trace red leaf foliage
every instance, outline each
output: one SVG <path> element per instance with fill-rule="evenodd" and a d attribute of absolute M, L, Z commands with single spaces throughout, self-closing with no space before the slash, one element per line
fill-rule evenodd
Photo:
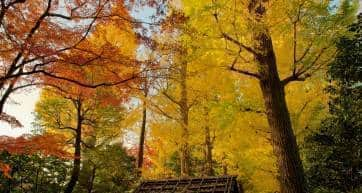
<path fill-rule="evenodd" d="M 25 136 L 16 137 L 16 138 L 5 136 L 0 136 L 0 151 L 6 151 L 12 154 L 26 154 L 30 155 L 32 154 L 39 153 L 45 156 L 55 156 L 61 158 L 72 158 L 71 154 L 65 150 L 64 144 L 62 138 L 64 137 L 61 135 L 57 135 L 45 134 L 47 135 Z"/>
<path fill-rule="evenodd" d="M 10 178 L 12 177 L 10 175 L 11 169 L 10 165 L 3 163 L 0 161 L 0 170 L 5 177 Z"/>
<path fill-rule="evenodd" d="M 28 136 L 24 135 L 16 138 L 7 136 L 0 136 L 0 151 L 6 151 L 12 154 L 24 154 L 31 155 L 36 153 L 40 153 L 44 156 L 53 156 L 58 157 L 64 159 L 71 159 L 72 155 L 66 151 L 62 141 L 63 135 L 55 135 L 45 134 L 47 135 Z M 10 178 L 11 166 L 0 161 L 0 170 L 4 176 Z"/>
<path fill-rule="evenodd" d="M 146 145 L 145 144 L 144 154 L 143 167 L 146 168 L 151 168 L 153 164 L 151 158 L 156 153 L 155 150 L 150 147 Z M 137 146 L 134 146 L 128 149 L 127 153 L 131 156 L 137 158 L 139 149 L 139 148 L 138 144 Z"/>

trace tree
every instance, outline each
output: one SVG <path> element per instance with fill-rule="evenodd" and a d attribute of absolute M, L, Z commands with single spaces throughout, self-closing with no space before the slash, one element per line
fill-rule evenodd
<path fill-rule="evenodd" d="M 12 192 L 12 189 L 19 190 L 23 185 L 27 186 L 30 184 L 31 187 L 27 187 L 32 189 L 33 191 L 37 191 L 43 188 L 43 181 L 38 182 L 38 178 L 33 179 L 32 177 L 27 178 L 28 173 L 23 176 L 23 173 L 30 172 L 34 172 L 35 162 L 43 163 L 44 160 L 46 163 L 59 160 L 61 162 L 71 158 L 71 155 L 67 152 L 62 144 L 63 135 L 49 134 L 45 135 L 26 135 L 15 138 L 2 136 L 0 140 L 0 150 L 1 154 L 0 163 L 0 170 L 2 173 L 1 177 L 5 183 L 1 185 L 0 188 L 4 187 L 3 191 Z M 48 174 L 51 182 L 48 183 L 53 183 L 52 174 Z M 39 170 L 44 166 L 40 165 L 36 173 L 40 175 Z M 25 165 L 32 162 L 33 165 Z M 65 168 L 59 167 L 60 171 Z M 58 178 L 56 173 L 54 178 Z"/>
<path fill-rule="evenodd" d="M 158 43 L 156 50 L 160 56 L 160 66 L 166 66 L 167 68 L 161 83 L 153 96 L 149 99 L 150 108 L 154 113 L 150 120 L 151 136 L 157 140 L 149 140 L 155 149 L 161 149 L 164 144 L 167 148 L 167 154 L 164 160 L 156 161 L 156 167 L 172 168 L 173 175 L 193 176 L 202 175 L 212 175 L 213 168 L 212 147 L 215 140 L 214 132 L 219 128 L 217 116 L 223 116 L 222 114 L 214 115 L 208 115 L 207 111 L 214 112 L 218 105 L 218 102 L 222 103 L 222 100 L 218 101 L 217 98 L 223 98 L 225 92 L 233 92 L 234 85 L 231 83 L 235 77 L 229 79 L 220 77 L 221 73 L 212 69 L 205 68 L 202 63 L 193 61 L 198 55 L 197 50 L 187 51 L 187 46 L 192 40 L 191 34 L 182 34 L 174 37 L 174 33 L 185 30 L 182 13 L 173 10 L 170 15 L 164 26 L 165 34 L 160 35 L 162 38 L 155 36 Z M 178 21 L 176 28 L 167 22 L 172 22 Z M 226 82 L 230 84 L 226 86 L 219 82 Z M 207 162 L 209 167 L 201 166 Z M 172 163 L 177 159 L 178 163 Z M 181 154 L 177 157 L 175 153 Z M 211 79 L 216 82 L 210 82 Z M 205 59 L 206 62 L 211 60 Z M 198 139 L 206 139 L 201 141 Z M 172 167 L 169 167 L 171 162 Z"/>
<path fill-rule="evenodd" d="M 37 115 L 38 123 L 45 133 L 53 132 L 58 133 L 64 133 L 68 136 L 67 140 L 73 145 L 73 167 L 71 172 L 70 179 L 64 191 L 66 193 L 71 193 L 76 186 L 81 171 L 82 155 L 83 148 L 88 146 L 87 141 L 88 138 L 94 138 L 93 143 L 97 143 L 107 137 L 105 134 L 108 130 L 117 128 L 122 118 L 123 109 L 120 104 L 128 100 L 129 86 L 133 84 L 137 85 L 137 81 L 132 81 L 138 71 L 138 67 L 135 58 L 136 41 L 132 28 L 128 21 L 120 20 L 114 20 L 102 25 L 98 25 L 92 35 L 80 43 L 76 49 L 62 55 L 63 61 L 59 61 L 60 65 L 51 65 L 46 68 L 58 76 L 49 76 L 41 77 L 43 82 L 48 87 L 44 87 L 43 98 L 37 105 Z M 128 13 L 123 4 L 113 7 L 115 12 L 126 17 Z M 70 81 L 65 78 L 58 78 L 61 77 L 76 77 L 78 82 Z M 121 77 L 129 77 L 124 79 Z"/>
<path fill-rule="evenodd" d="M 61 191 L 67 179 L 66 179 L 69 168 L 68 159 L 63 159 L 58 157 L 43 155 L 39 153 L 29 154 L 11 154 L 6 151 L 2 151 L 0 155 L 0 160 L 5 163 L 12 166 L 11 172 L 9 172 L 9 176 L 0 175 L 0 191 L 5 193 L 22 192 L 28 192 L 35 193 L 44 192 L 57 193 Z"/>
<path fill-rule="evenodd" d="M 70 132 L 74 135 L 74 140 L 73 144 L 74 148 L 73 166 L 70 180 L 68 183 L 64 192 L 68 193 L 72 192 L 78 180 L 80 170 L 81 162 L 81 147 L 83 131 L 83 127 L 85 120 L 85 108 L 83 102 L 85 102 L 79 98 L 70 98 L 68 102 L 65 97 L 65 100 L 57 99 L 52 99 L 39 103 L 38 108 L 37 115 L 39 120 L 42 127 L 63 130 Z M 66 114 L 70 114 L 67 117 Z"/>
<path fill-rule="evenodd" d="M 70 83 L 60 81 L 57 79 L 45 79 L 50 88 L 45 88 L 43 95 L 45 98 L 38 103 L 36 111 L 39 125 L 45 129 L 46 133 L 51 132 L 59 132 L 74 136 L 68 138 L 74 146 L 73 165 L 71 176 L 65 191 L 68 193 L 72 192 L 75 187 L 78 180 L 81 168 L 82 146 L 87 146 L 86 139 L 91 136 L 97 136 L 97 132 L 104 132 L 118 124 L 121 119 L 122 110 L 120 103 L 126 99 L 127 88 L 118 86 L 117 88 L 103 88 L 93 89 L 81 87 Z M 63 73 L 76 75 L 85 82 L 104 77 L 98 77 L 92 73 L 82 70 L 67 68 L 56 68 Z M 103 71 L 98 71 L 98 75 L 102 75 Z M 103 131 L 96 131 L 102 127 Z M 108 67 L 105 63 L 102 67 Z"/>
<path fill-rule="evenodd" d="M 143 98 L 142 111 L 142 116 L 141 129 L 139 143 L 137 161 L 137 166 L 140 171 L 141 171 L 143 167 L 144 157 L 145 138 L 146 136 L 147 118 L 147 105 L 146 103 L 149 91 L 148 79 L 145 79 L 142 84 L 143 86 L 142 90 L 144 99 Z"/>
<path fill-rule="evenodd" d="M 0 27 L 1 45 L 2 49 L 0 55 L 1 59 L 0 86 L 1 91 L 0 106 L 0 112 L 2 120 L 10 123 L 15 126 L 22 126 L 16 122 L 15 118 L 3 112 L 4 105 L 11 94 L 30 86 L 35 86 L 43 84 L 41 77 L 50 77 L 71 82 L 78 85 L 88 87 L 95 87 L 119 84 L 122 80 L 135 78 L 133 76 L 123 75 L 116 80 L 87 83 L 83 82 L 76 77 L 63 75 L 53 69 L 56 66 L 68 67 L 72 68 L 77 67 L 80 69 L 86 65 L 89 66 L 92 61 L 104 61 L 107 56 L 101 51 L 95 52 L 91 50 L 83 43 L 94 30 L 95 25 L 109 21 L 118 22 L 119 26 L 129 29 L 130 25 L 134 24 L 127 12 L 123 1 L 103 0 L 75 0 L 64 2 L 60 0 L 49 0 L 45 1 L 41 0 L 30 1 L 22 0 L 0 1 Z M 69 58 L 69 54 L 74 52 L 81 53 L 83 57 L 79 58 Z M 119 62 L 127 63 L 129 58 L 119 58 Z M 112 5 L 117 3 L 117 7 Z"/>
<path fill-rule="evenodd" d="M 331 82 L 330 86 L 327 90 L 330 95 L 330 100 L 329 104 L 331 116 L 323 121 L 319 129 L 308 136 L 305 141 L 306 165 L 306 173 L 310 188 L 314 192 L 357 192 L 361 190 L 360 180 L 361 178 L 360 169 L 360 163 L 361 157 L 359 153 L 361 145 L 361 125 L 361 107 L 362 103 L 361 98 L 361 85 L 362 77 L 360 69 L 362 65 L 360 60 L 362 51 L 362 15 L 358 15 L 358 22 L 354 24 L 350 27 L 350 31 L 356 33 L 351 37 L 343 37 L 339 40 L 337 45 L 338 51 L 336 58 L 332 63 L 328 65 L 328 77 Z"/>
<path fill-rule="evenodd" d="M 141 92 L 136 92 L 135 96 L 140 101 L 140 105 L 142 109 L 142 120 L 140 120 L 140 126 L 136 126 L 140 128 L 139 135 L 138 148 L 132 148 L 137 150 L 137 166 L 141 175 L 142 175 L 142 169 L 144 165 L 145 156 L 146 142 L 148 124 L 148 105 L 147 101 L 149 96 L 154 89 L 154 83 L 157 82 L 158 76 L 160 75 L 159 70 L 160 70 L 157 59 L 153 58 L 153 50 L 155 43 L 151 37 L 154 33 L 160 29 L 160 24 L 165 15 L 165 0 L 155 0 L 151 1 L 131 1 L 131 10 L 136 13 L 141 12 L 147 10 L 148 14 L 152 14 L 146 19 L 144 14 L 138 14 L 134 15 L 135 19 L 141 18 L 146 20 L 150 20 L 150 22 L 137 22 L 139 25 L 137 31 L 139 38 L 139 43 L 138 60 L 141 64 L 142 78 L 141 83 L 137 89 Z"/>
<path fill-rule="evenodd" d="M 166 68 L 163 75 L 160 79 L 165 82 L 165 84 L 161 83 L 159 86 L 158 91 L 166 104 L 157 104 L 150 99 L 150 102 L 153 107 L 154 112 L 156 112 L 169 119 L 176 122 L 182 129 L 177 143 L 179 143 L 180 173 L 181 176 L 190 176 L 191 174 L 189 137 L 190 133 L 189 128 L 189 111 L 193 105 L 193 101 L 189 95 L 189 88 L 188 82 L 189 70 L 188 68 L 189 62 L 186 56 L 185 48 L 183 47 L 181 38 L 174 34 L 177 30 L 182 30 L 179 25 L 185 18 L 179 13 L 170 11 L 171 15 L 164 19 L 161 29 L 163 33 L 154 35 L 156 45 L 154 49 L 158 54 L 160 66 Z M 165 105 L 175 107 L 171 113 L 164 109 Z M 156 36 L 160 34 L 160 37 Z"/>
<path fill-rule="evenodd" d="M 72 192 L 78 180 L 81 171 L 82 147 L 87 147 L 91 146 L 87 143 L 87 139 L 92 138 L 96 139 L 97 135 L 101 140 L 102 137 L 107 139 L 107 135 L 103 135 L 108 132 L 116 127 L 122 119 L 122 108 L 119 106 L 113 106 L 102 103 L 102 91 L 98 96 L 91 96 L 87 93 L 81 92 L 77 95 L 55 91 L 55 95 L 52 91 L 43 92 L 43 100 L 39 101 L 36 111 L 37 113 L 38 124 L 45 129 L 45 133 L 53 132 L 58 133 L 62 133 L 68 137 L 63 141 L 65 146 L 68 140 L 73 146 L 73 166 L 70 179 L 65 190 L 68 193 Z M 99 143 L 99 141 L 94 141 L 93 143 Z M 99 136 L 102 132 L 103 136 Z"/>
<path fill-rule="evenodd" d="M 242 0 L 240 1 L 214 1 L 211 5 L 207 2 L 197 2 L 196 9 L 192 1 L 184 1 L 186 15 L 195 20 L 190 23 L 195 25 L 200 39 L 208 38 L 209 39 L 218 38 L 222 40 L 213 49 L 224 49 L 226 54 L 235 55 L 228 68 L 232 71 L 258 80 L 264 103 L 267 119 L 271 134 L 271 141 L 277 161 L 277 165 L 279 172 L 280 192 L 289 193 L 306 192 L 303 169 L 298 151 L 297 141 L 292 128 L 292 124 L 285 97 L 285 87 L 294 81 L 303 81 L 320 69 L 334 57 L 334 39 L 346 32 L 345 28 L 352 20 L 357 1 L 342 1 L 339 10 L 331 11 L 329 2 L 318 2 L 305 0 L 299 1 L 280 1 Z M 292 52 L 286 56 L 280 57 L 280 47 L 291 48 Z M 283 65 L 291 67 L 292 75 L 287 75 L 277 67 Z M 286 78 L 281 78 L 282 74 Z"/>
<path fill-rule="evenodd" d="M 84 155 L 85 158 L 82 164 L 82 168 L 78 185 L 74 192 L 85 192 L 89 193 L 94 192 L 105 192 L 109 193 L 118 192 L 125 192 L 131 190 L 134 186 L 136 184 L 138 175 L 134 157 L 129 156 L 126 151 L 126 149 L 119 144 L 115 144 L 113 145 L 100 145 L 94 148 L 90 148 L 85 150 Z"/>

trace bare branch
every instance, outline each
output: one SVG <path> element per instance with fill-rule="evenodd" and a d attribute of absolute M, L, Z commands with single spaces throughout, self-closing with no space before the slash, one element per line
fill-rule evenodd
<path fill-rule="evenodd" d="M 45 11 L 39 18 L 36 22 L 35 24 L 28 34 L 26 40 L 27 42 L 30 38 L 31 39 L 34 34 L 38 29 L 45 18 L 46 18 L 51 7 L 52 0 L 48 0 L 48 4 L 46 9 Z"/>
<path fill-rule="evenodd" d="M 215 12 L 213 15 L 216 22 L 218 26 L 221 33 L 221 37 L 231 42 L 239 47 L 244 49 L 250 53 L 254 55 L 258 55 L 256 51 L 255 51 L 250 47 L 245 45 L 239 41 L 229 35 L 225 32 L 223 30 L 221 26 L 220 27 L 219 17 L 218 19 L 218 14 Z"/>
<path fill-rule="evenodd" d="M 180 106 L 181 105 L 180 101 L 178 101 L 171 96 L 165 91 L 161 93 L 168 99 L 174 103 Z"/>
<path fill-rule="evenodd" d="M 255 73 L 244 70 L 242 70 L 231 67 L 230 70 L 238 73 L 253 77 L 259 79 L 261 78 L 260 75 Z"/>
<path fill-rule="evenodd" d="M 259 74 L 247 71 L 246 70 L 236 69 L 235 66 L 237 62 L 240 55 L 241 50 L 240 48 L 238 55 L 234 60 L 230 67 L 230 70 L 238 73 L 253 77 L 254 78 L 260 79 L 261 78 Z"/>
<path fill-rule="evenodd" d="M 297 66 L 296 68 L 297 64 L 297 21 L 293 22 L 293 72 L 291 73 L 295 74 L 296 72 Z"/>
<path fill-rule="evenodd" d="M 297 75 L 292 75 L 282 80 L 281 83 L 284 87 L 285 86 L 289 83 L 293 81 L 305 81 L 306 79 L 311 77 L 311 74 L 304 74 L 303 76 L 296 74 Z"/>
<path fill-rule="evenodd" d="M 67 130 L 76 131 L 76 129 L 72 127 L 68 126 L 64 126 L 66 127 L 59 127 L 56 129 L 63 130 Z"/>
<path fill-rule="evenodd" d="M 150 100 L 147 102 L 153 106 L 151 107 L 155 107 L 156 108 L 156 112 L 164 116 L 169 119 L 178 121 L 180 119 L 177 119 L 177 118 L 170 115 L 164 111 L 159 106 L 155 104 Z"/>
<path fill-rule="evenodd" d="M 52 17 L 56 17 L 68 20 L 76 19 L 71 17 L 72 16 L 67 16 L 62 14 L 54 13 L 48 13 L 47 16 Z"/>
<path fill-rule="evenodd" d="M 281 83 L 284 86 L 293 81 L 304 81 L 312 76 L 312 73 L 308 73 L 316 64 L 320 59 L 323 54 L 327 48 L 328 47 L 325 47 L 321 49 L 321 50 L 312 62 L 307 67 L 303 67 L 295 72 L 295 74 L 293 71 L 292 75 L 289 76 L 282 80 Z M 321 63 L 323 64 L 317 66 L 317 70 L 318 69 L 325 63 Z"/>
<path fill-rule="evenodd" d="M 296 58 L 295 64 L 297 64 L 301 62 L 306 56 L 309 52 L 313 45 L 313 41 L 311 41 L 308 45 L 308 46 L 304 51 L 302 55 L 297 59 Z"/>
<path fill-rule="evenodd" d="M 49 77 L 60 80 L 63 80 L 68 82 L 73 83 L 80 86 L 88 88 L 95 88 L 105 86 L 114 86 L 125 83 L 134 79 L 138 78 L 137 74 L 133 74 L 133 75 L 127 78 L 119 80 L 120 81 L 110 82 L 104 82 L 97 84 L 89 84 L 73 79 L 69 77 L 60 76 L 44 70 L 37 70 L 35 71 L 25 72 L 20 75 L 24 76 L 27 75 L 36 74 L 34 73 L 42 74 Z"/>
<path fill-rule="evenodd" d="M 256 51 L 252 49 L 252 48 L 245 45 L 239 41 L 230 36 L 224 32 L 222 32 L 222 37 L 227 40 L 228 40 L 238 46 L 244 49 L 250 53 L 254 55 L 258 55 Z"/>

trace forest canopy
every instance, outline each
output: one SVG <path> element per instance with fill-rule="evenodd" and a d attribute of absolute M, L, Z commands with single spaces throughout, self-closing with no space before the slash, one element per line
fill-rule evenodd
<path fill-rule="evenodd" d="M 362 14 L 358 12 L 360 4 L 357 0 L 170 0 L 0 0 L 0 122 L 16 129 L 24 127 L 32 131 L 17 137 L 9 136 L 0 130 L 0 192 L 11 193 L 25 192 L 34 193 L 46 192 L 53 193 L 115 193 L 134 192 L 141 181 L 174 178 L 190 179 L 217 176 L 235 176 L 244 193 L 356 193 L 361 191 L 361 142 Z M 26 125 L 20 121 L 21 114 L 10 114 L 7 110 L 16 97 L 35 90 L 40 93 L 33 111 L 33 125 Z M 194 192 L 186 187 L 185 191 Z"/>

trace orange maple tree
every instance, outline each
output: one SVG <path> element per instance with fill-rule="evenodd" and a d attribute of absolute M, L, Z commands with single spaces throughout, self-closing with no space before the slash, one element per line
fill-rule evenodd
<path fill-rule="evenodd" d="M 21 126 L 15 118 L 3 112 L 4 106 L 7 100 L 11 94 L 27 87 L 42 84 L 39 78 L 44 76 L 71 82 L 83 86 L 92 88 L 105 85 L 111 85 L 118 84 L 125 79 L 130 79 L 130 77 L 120 77 L 107 79 L 102 82 L 94 82 L 94 84 L 85 83 L 75 77 L 65 73 L 60 74 L 55 70 L 57 65 L 62 66 L 79 66 L 89 65 L 90 61 L 106 57 L 104 52 L 92 52 L 95 50 L 87 50 L 88 46 L 81 45 L 93 32 L 96 25 L 116 20 L 131 24 L 134 23 L 125 10 L 119 7 L 124 7 L 124 0 L 118 0 L 37 0 L 27 1 L 25 0 L 14 0 L 10 1 L 0 1 L 0 58 L 2 62 L 0 64 L 0 88 L 1 92 L 0 101 L 0 108 L 1 120 L 8 122 L 14 126 Z M 74 52 L 82 53 L 83 57 L 79 57 L 79 54 L 72 54 L 78 58 L 72 58 L 70 54 Z"/>
<path fill-rule="evenodd" d="M 35 136 L 25 135 L 18 137 L 0 136 L 0 152 L 5 151 L 11 154 L 17 154 L 15 155 L 25 154 L 29 155 L 36 154 L 40 154 L 44 156 L 53 156 L 58 157 L 64 159 L 71 159 L 71 154 L 67 151 L 65 145 L 64 147 L 63 140 L 64 136 L 60 135 L 48 134 L 46 135 L 37 135 Z M 10 178 L 11 166 L 0 161 L 0 170 L 4 176 Z"/>
<path fill-rule="evenodd" d="M 66 131 L 74 136 L 73 145 L 73 165 L 69 181 L 66 186 L 64 192 L 72 192 L 78 180 L 80 172 L 83 146 L 87 147 L 86 137 L 91 136 L 95 136 L 95 128 L 102 116 L 95 112 L 98 108 L 110 105 L 119 106 L 123 102 L 127 101 L 130 91 L 133 86 L 137 87 L 138 81 L 137 76 L 140 72 L 140 66 L 135 58 L 137 45 L 137 39 L 133 31 L 133 25 L 129 23 L 129 19 L 114 19 L 106 23 L 97 25 L 91 35 L 77 46 L 69 51 L 58 55 L 59 59 L 52 64 L 45 67 L 46 72 L 44 76 L 39 77 L 47 90 L 50 98 L 58 98 L 71 104 L 71 105 L 64 108 L 69 108 L 72 113 L 72 123 L 66 123 L 62 122 L 62 118 L 53 117 L 52 113 L 47 112 L 43 112 L 46 118 L 41 121 L 50 127 L 45 129 L 60 131 Z M 123 15 L 123 18 L 129 18 L 128 13 L 123 5 L 118 5 L 112 8 L 112 12 Z M 71 81 L 64 77 L 72 77 Z M 54 107 L 50 107 L 50 111 L 54 110 Z M 46 74 L 51 71 L 51 75 Z"/>
<path fill-rule="evenodd" d="M 45 156 L 54 156 L 62 158 L 69 158 L 72 156 L 66 151 L 62 142 L 64 137 L 61 135 L 48 134 L 44 135 L 34 135 L 36 136 L 24 135 L 19 137 L 15 137 L 1 136 L 0 139 L 0 151 L 6 151 L 12 154 L 25 154 L 32 155 L 30 154 L 40 153 Z"/>
<path fill-rule="evenodd" d="M 145 155 L 147 156 L 143 156 L 143 167 L 144 169 L 148 169 L 152 167 L 153 165 L 153 163 L 151 157 L 156 155 L 156 150 L 147 145 L 144 145 Z M 139 148 L 141 148 L 137 145 L 136 145 L 134 146 L 133 146 L 127 150 L 127 153 L 131 156 L 135 158 L 139 157 L 138 156 Z"/>
<path fill-rule="evenodd" d="M 137 42 L 133 32 L 133 23 L 122 0 L 70 0 L 65 6 L 63 1 L 57 0 L 50 0 L 46 1 L 41 0 L 27 1 L 16 0 L 8 4 L 3 1 L 0 10 L 0 37 L 5 41 L 0 41 L 3 50 L 0 50 L 0 58 L 2 59 L 0 75 L 0 88 L 3 92 L 0 99 L 0 118 L 5 121 L 15 126 L 22 126 L 15 118 L 3 112 L 3 107 L 10 94 L 26 87 L 35 85 L 52 86 L 52 90 L 64 97 L 72 99 L 77 102 L 91 98 L 99 98 L 100 103 L 118 105 L 127 98 L 126 96 L 133 84 L 137 84 L 138 64 L 134 58 L 135 52 L 134 48 Z M 64 148 L 64 139 L 57 135 L 46 134 L 41 136 L 24 136 L 17 138 L 3 138 L 0 142 L 0 151 L 7 151 L 12 154 L 31 154 L 36 153 L 61 157 L 68 157 L 74 159 L 80 159 L 79 157 L 71 155 Z M 102 37 L 109 26 L 114 26 L 132 35 L 127 40 L 129 45 L 115 45 L 112 38 Z M 6 174 L 10 171 L 11 166 L 2 163 L 0 168 Z M 128 54 L 123 53 L 123 48 L 132 44 L 133 45 Z M 20 25 L 15 27 L 16 22 Z M 112 88 L 105 88 L 112 85 Z"/>

